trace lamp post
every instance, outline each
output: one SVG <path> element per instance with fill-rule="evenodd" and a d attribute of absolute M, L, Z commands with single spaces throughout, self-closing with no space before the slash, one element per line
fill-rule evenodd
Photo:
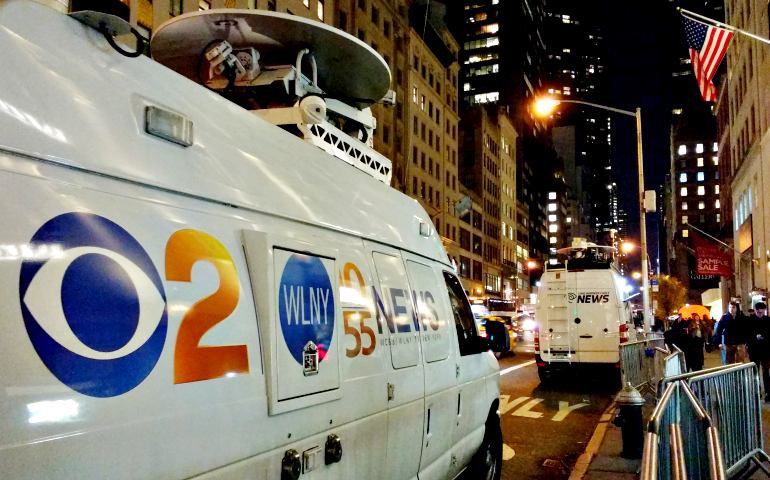
<path fill-rule="evenodd" d="M 637 139 L 637 151 L 639 175 L 638 183 L 639 197 L 640 231 L 640 242 L 642 270 L 643 294 L 643 308 L 645 324 L 645 329 L 648 334 L 651 330 L 652 319 L 649 309 L 649 293 L 647 240 L 646 237 L 646 212 L 644 202 L 644 183 L 642 137 L 641 126 L 641 112 L 640 108 L 636 108 L 635 112 L 623 110 L 579 100 L 570 100 L 542 99 L 536 103 L 535 109 L 540 113 L 544 115 L 549 113 L 557 106 L 561 103 L 569 103 L 585 105 L 608 111 L 625 115 L 635 117 L 636 121 Z"/>

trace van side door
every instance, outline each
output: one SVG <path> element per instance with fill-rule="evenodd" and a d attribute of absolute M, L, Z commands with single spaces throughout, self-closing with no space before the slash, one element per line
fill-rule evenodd
<path fill-rule="evenodd" d="M 442 296 L 445 291 L 444 281 L 440 269 L 433 266 L 433 261 L 402 251 L 412 289 L 411 295 L 416 306 L 423 353 L 423 362 L 425 373 L 425 397 L 423 440 L 419 476 L 421 480 L 447 478 L 452 461 L 451 451 L 457 404 L 456 377 L 457 358 L 451 336 L 455 335 L 453 319 Z"/>
<path fill-rule="evenodd" d="M 404 263 L 400 253 L 397 249 L 366 240 L 365 245 L 375 278 L 375 286 L 373 290 L 374 306 L 378 327 L 388 332 L 392 369 L 388 377 L 388 399 L 387 479 L 411 479 L 416 477 L 420 464 L 422 440 L 425 384 L 418 320 Z"/>

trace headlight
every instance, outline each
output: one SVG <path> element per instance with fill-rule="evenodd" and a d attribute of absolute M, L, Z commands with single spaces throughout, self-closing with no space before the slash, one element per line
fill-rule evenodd
<path fill-rule="evenodd" d="M 535 326 L 535 322 L 533 320 L 529 319 L 523 322 L 523 326 L 524 330 L 528 330 L 529 331 L 534 330 Z"/>

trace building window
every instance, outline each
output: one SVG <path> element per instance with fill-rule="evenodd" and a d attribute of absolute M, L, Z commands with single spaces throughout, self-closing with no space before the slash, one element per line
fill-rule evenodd
<path fill-rule="evenodd" d="M 276 11 L 277 9 L 276 0 L 268 0 L 268 10 L 271 11 Z"/>
<path fill-rule="evenodd" d="M 418 151 L 417 147 L 413 147 L 413 163 L 416 165 L 418 162 Z"/>
<path fill-rule="evenodd" d="M 204 0 L 199 0 L 199 11 L 211 10 L 211 5 L 210 1 Z"/>
<path fill-rule="evenodd" d="M 684 225 L 688 224 L 688 217 L 689 216 L 685 215 L 681 217 L 681 223 Z"/>
<path fill-rule="evenodd" d="M 390 38 L 390 22 L 386 21 L 383 24 L 383 33 L 386 38 Z"/>
<path fill-rule="evenodd" d="M 548 206 L 548 210 L 549 212 L 553 212 L 557 210 L 557 204 L 555 203 L 549 203 Z"/>
<path fill-rule="evenodd" d="M 697 194 L 700 195 L 705 195 L 705 187 L 703 186 L 699 186 L 697 190 Z"/>
<path fill-rule="evenodd" d="M 323 21 L 324 19 L 324 5 L 323 1 L 319 0 L 318 0 L 317 7 L 317 16 L 319 21 Z"/>
<path fill-rule="evenodd" d="M 413 177 L 413 194 L 416 195 L 417 193 L 417 177 Z"/>
<path fill-rule="evenodd" d="M 558 225 L 554 224 L 550 224 L 552 225 L 549 225 L 549 232 L 554 233 L 556 233 L 558 230 Z"/>
<path fill-rule="evenodd" d="M 702 157 L 697 159 L 697 166 L 699 167 L 703 167 L 704 165 L 704 160 Z"/>
<path fill-rule="evenodd" d="M 384 126 L 383 129 L 383 142 L 387 144 L 389 144 L 389 126 Z"/>
<path fill-rule="evenodd" d="M 678 151 L 679 155 L 684 155 L 687 153 L 687 149 L 686 145 L 680 145 Z"/>
<path fill-rule="evenodd" d="M 169 11 L 170 15 L 172 16 L 176 16 L 181 15 L 182 11 L 182 0 L 170 0 Z"/>
<path fill-rule="evenodd" d="M 418 95 L 417 91 L 417 87 L 413 87 L 413 102 L 416 103 L 417 103 Z"/>
<path fill-rule="evenodd" d="M 549 200 L 555 200 L 557 195 L 556 192 L 549 192 L 548 197 Z"/>
<path fill-rule="evenodd" d="M 703 153 L 704 149 L 703 144 L 696 144 L 696 153 Z"/>
<path fill-rule="evenodd" d="M 714 156 L 713 159 L 713 164 L 716 166 L 720 165 L 719 164 L 718 157 Z"/>
<path fill-rule="evenodd" d="M 303 0 L 303 5 L 309 9 L 309 0 Z"/>
<path fill-rule="evenodd" d="M 718 213 L 716 215 L 716 221 L 717 223 L 721 222 L 721 215 L 722 214 Z"/>
<path fill-rule="evenodd" d="M 555 237 L 550 237 L 549 242 L 552 244 L 556 244 L 557 242 L 557 238 Z"/>
<path fill-rule="evenodd" d="M 425 111 L 425 95 L 422 95 L 421 97 L 421 101 L 420 106 L 421 104 L 421 110 Z"/>
<path fill-rule="evenodd" d="M 426 188 L 425 182 L 421 182 L 420 196 L 421 198 L 425 198 L 425 186 Z"/>
<path fill-rule="evenodd" d="M 363 30 L 359 29 L 358 30 L 358 36 L 359 40 L 364 41 L 365 41 L 365 34 Z"/>
<path fill-rule="evenodd" d="M 358 0 L 358 8 L 365 11 L 366 9 L 366 0 Z"/>
<path fill-rule="evenodd" d="M 700 182 L 704 181 L 705 179 L 705 173 L 703 172 L 697 172 L 697 181 Z"/>
<path fill-rule="evenodd" d="M 377 8 L 373 7 L 372 6 L 371 13 L 371 18 L 373 24 L 378 25 L 379 16 L 379 12 Z"/>
<path fill-rule="evenodd" d="M 720 208 L 720 201 L 718 198 L 715 202 L 715 208 Z"/>
<path fill-rule="evenodd" d="M 548 216 L 548 220 L 551 222 L 556 222 L 557 219 L 556 216 L 557 215 L 551 214 Z"/>
<path fill-rule="evenodd" d="M 679 179 L 680 183 L 685 183 L 688 181 L 687 177 L 687 173 L 680 173 Z"/>
<path fill-rule="evenodd" d="M 346 30 L 347 26 L 347 19 L 346 12 L 340 10 L 338 16 L 338 28 L 342 30 Z"/>
<path fill-rule="evenodd" d="M 680 196 L 685 197 L 688 195 L 687 187 L 681 187 L 680 192 Z"/>
<path fill-rule="evenodd" d="M 688 210 L 688 203 L 686 202 L 682 202 L 682 210 Z"/>
<path fill-rule="evenodd" d="M 705 202 L 701 201 L 700 203 L 699 201 L 698 208 L 700 210 L 705 209 Z"/>
<path fill-rule="evenodd" d="M 687 238 L 689 237 L 689 230 L 685 229 L 683 229 L 682 232 L 682 237 Z"/>
<path fill-rule="evenodd" d="M 720 187 L 719 185 L 715 185 L 715 194 L 719 194 L 720 192 Z"/>

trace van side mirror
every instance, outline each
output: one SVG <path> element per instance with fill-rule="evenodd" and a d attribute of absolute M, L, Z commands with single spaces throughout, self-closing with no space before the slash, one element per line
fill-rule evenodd
<path fill-rule="evenodd" d="M 510 338 L 508 332 L 504 323 L 496 321 L 486 321 L 486 331 L 490 349 L 496 352 L 504 352 L 510 350 Z"/>

